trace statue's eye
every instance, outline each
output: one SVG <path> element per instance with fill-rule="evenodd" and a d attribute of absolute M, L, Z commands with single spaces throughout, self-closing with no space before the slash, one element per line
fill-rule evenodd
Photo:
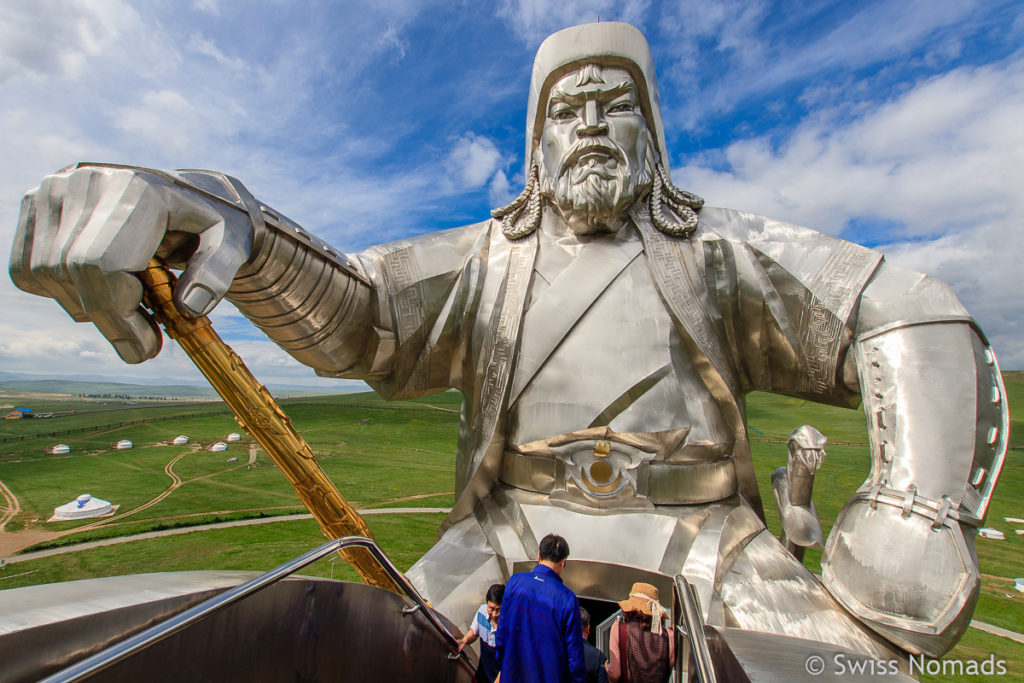
<path fill-rule="evenodd" d="M 609 108 L 608 113 L 632 113 L 635 109 L 634 105 L 629 102 L 621 102 Z"/>
<path fill-rule="evenodd" d="M 561 108 L 551 112 L 550 118 L 557 121 L 568 121 L 576 118 L 575 112 L 570 108 Z"/>

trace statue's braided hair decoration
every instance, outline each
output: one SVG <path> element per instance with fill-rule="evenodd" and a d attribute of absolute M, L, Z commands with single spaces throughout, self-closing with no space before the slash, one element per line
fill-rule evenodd
<path fill-rule="evenodd" d="M 653 182 L 649 200 L 652 223 L 657 229 L 666 234 L 681 237 L 689 237 L 695 232 L 698 222 L 697 212 L 704 204 L 703 198 L 680 189 L 673 185 L 666 177 L 662 166 L 659 162 L 655 167 Z M 666 216 L 665 207 L 671 211 L 672 219 Z"/>
<path fill-rule="evenodd" d="M 698 222 L 697 212 L 702 208 L 704 201 L 701 197 L 677 188 L 667 178 L 659 162 L 654 169 L 652 187 L 648 199 L 652 223 L 657 229 L 666 234 L 678 237 L 689 237 L 695 232 Z M 540 224 L 542 204 L 538 166 L 532 163 L 526 186 L 517 198 L 506 206 L 492 210 L 491 214 L 494 219 L 500 220 L 503 234 L 510 240 L 520 239 L 536 230 Z"/>
<path fill-rule="evenodd" d="M 527 182 L 525 187 L 518 197 L 506 206 L 492 210 L 491 214 L 494 219 L 501 220 L 502 232 L 508 239 L 513 240 L 524 237 L 538 228 L 540 224 L 542 201 L 540 190 L 539 173 L 536 164 L 532 164 Z"/>

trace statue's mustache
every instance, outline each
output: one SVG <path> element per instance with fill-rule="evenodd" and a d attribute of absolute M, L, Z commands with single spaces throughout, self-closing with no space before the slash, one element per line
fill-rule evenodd
<path fill-rule="evenodd" d="M 584 157 L 589 154 L 602 154 L 614 160 L 619 164 L 627 164 L 625 151 L 611 140 L 603 137 L 589 137 L 582 139 L 566 152 L 560 160 L 557 177 L 561 177 L 571 169 Z M 595 171 L 606 178 L 615 177 L 607 173 L 604 169 L 599 167 Z"/>

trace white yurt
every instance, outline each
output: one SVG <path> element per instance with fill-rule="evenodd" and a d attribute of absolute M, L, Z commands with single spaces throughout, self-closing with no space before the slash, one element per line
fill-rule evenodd
<path fill-rule="evenodd" d="M 46 451 L 50 454 L 69 454 L 71 450 L 69 446 L 65 444 L 58 444 L 51 447 Z"/>
<path fill-rule="evenodd" d="M 179 435 L 172 440 L 172 445 L 186 445 L 189 441 L 189 437 L 186 435 Z"/>
<path fill-rule="evenodd" d="M 221 452 L 227 450 L 227 444 L 224 442 L 215 442 L 210 448 L 211 451 L 216 452 Z"/>
<path fill-rule="evenodd" d="M 1005 533 L 993 528 L 980 528 L 977 533 L 980 537 L 998 540 L 1005 540 Z"/>
<path fill-rule="evenodd" d="M 236 433 L 232 433 L 227 436 L 226 440 L 229 442 L 235 442 L 240 441 L 240 434 Z"/>
<path fill-rule="evenodd" d="M 120 440 L 113 445 L 113 448 L 119 450 L 127 450 L 133 448 L 133 442 L 129 440 Z"/>
<path fill-rule="evenodd" d="M 71 520 L 102 516 L 112 512 L 113 508 L 111 503 L 88 494 L 82 494 L 74 500 L 54 509 L 54 518 L 60 520 Z"/>

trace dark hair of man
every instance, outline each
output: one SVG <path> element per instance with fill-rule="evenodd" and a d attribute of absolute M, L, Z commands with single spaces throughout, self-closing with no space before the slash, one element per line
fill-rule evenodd
<path fill-rule="evenodd" d="M 495 603 L 493 604 L 502 605 L 503 596 L 505 591 L 505 584 L 492 584 L 486 592 L 486 602 Z"/>
<path fill-rule="evenodd" d="M 557 564 L 563 561 L 569 556 L 569 547 L 567 541 L 561 536 L 554 534 L 549 534 L 541 540 L 539 547 L 539 554 L 540 560 L 546 560 Z"/>
<path fill-rule="evenodd" d="M 591 617 L 589 612 L 585 608 L 581 606 L 580 608 L 581 626 L 583 631 L 585 631 L 590 627 L 591 621 Z"/>

